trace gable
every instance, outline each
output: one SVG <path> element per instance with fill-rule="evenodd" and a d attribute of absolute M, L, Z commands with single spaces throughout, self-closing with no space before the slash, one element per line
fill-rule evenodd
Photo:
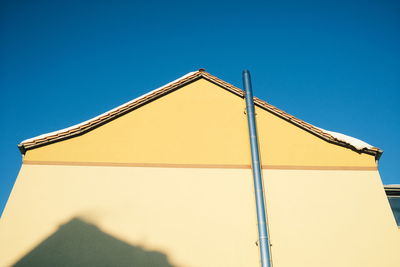
<path fill-rule="evenodd" d="M 245 107 L 245 101 L 240 91 L 228 90 L 226 86 L 202 77 L 191 81 L 183 86 L 83 134 L 68 139 L 27 150 L 23 163 L 49 164 L 152 166 L 220 167 L 249 168 L 251 163 Z M 262 164 L 268 168 L 376 168 L 375 158 L 369 154 L 356 152 L 348 148 L 329 142 L 282 117 L 258 103 L 256 107 L 258 131 Z"/>

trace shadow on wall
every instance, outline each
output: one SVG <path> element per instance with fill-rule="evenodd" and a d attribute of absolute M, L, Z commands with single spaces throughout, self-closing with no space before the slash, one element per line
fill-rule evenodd
<path fill-rule="evenodd" d="M 163 267 L 175 267 L 169 263 L 166 255 L 157 251 L 148 251 L 139 246 L 133 246 L 115 238 L 110 235 L 103 232 L 97 227 L 77 218 L 75 218 L 63 225 L 53 234 L 36 247 L 29 253 L 12 266 L 17 267 L 55 267 L 53 266 L 62 267 L 86 267 L 90 266 L 101 267 L 119 266 L 120 267 L 136 266 Z"/>

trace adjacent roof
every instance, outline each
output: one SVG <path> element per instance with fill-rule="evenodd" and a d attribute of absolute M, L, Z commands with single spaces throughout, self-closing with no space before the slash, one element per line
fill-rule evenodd
<path fill-rule="evenodd" d="M 244 98 L 246 93 L 242 90 L 208 73 L 202 69 L 186 74 L 178 79 L 139 97 L 89 120 L 73 126 L 57 131 L 45 134 L 22 141 L 18 146 L 23 155 L 27 149 L 28 150 L 77 136 L 83 134 L 96 128 L 158 98 L 174 91 L 196 80 L 203 78 L 231 92 L 240 97 Z M 328 131 L 314 126 L 289 114 L 254 96 L 254 101 L 255 105 L 305 130 L 331 143 L 346 147 L 354 150 L 360 153 L 365 153 L 374 155 L 378 160 L 383 151 L 364 142 L 355 138 L 342 134 Z"/>
<path fill-rule="evenodd" d="M 385 185 L 384 188 L 387 195 L 388 196 L 400 196 L 400 184 L 392 184 L 390 185 Z"/>

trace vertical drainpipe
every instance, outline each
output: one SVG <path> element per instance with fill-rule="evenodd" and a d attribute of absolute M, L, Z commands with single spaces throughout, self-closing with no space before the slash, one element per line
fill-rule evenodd
<path fill-rule="evenodd" d="M 243 83 L 245 91 L 246 101 L 246 107 L 248 122 L 249 133 L 251 149 L 252 163 L 252 170 L 254 182 L 255 195 L 257 215 L 259 238 L 259 242 L 261 261 L 261 267 L 270 267 L 271 259 L 270 260 L 269 245 L 268 234 L 266 220 L 266 215 L 264 201 L 264 195 L 262 179 L 261 172 L 261 166 L 260 161 L 258 141 L 256 128 L 255 113 L 251 82 L 250 73 L 248 70 L 243 70 Z"/>

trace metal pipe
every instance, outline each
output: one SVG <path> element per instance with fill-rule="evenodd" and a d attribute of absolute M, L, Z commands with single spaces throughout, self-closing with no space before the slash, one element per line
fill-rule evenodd
<path fill-rule="evenodd" d="M 261 168 L 258 141 L 256 128 L 255 113 L 254 103 L 252 91 L 250 72 L 247 70 L 243 70 L 243 83 L 246 94 L 246 107 L 248 122 L 249 133 L 251 149 L 252 165 L 252 170 L 254 182 L 255 195 L 257 215 L 259 238 L 259 242 L 261 261 L 261 267 L 270 267 L 271 260 L 270 257 L 269 244 L 264 199 L 263 182 L 262 184 Z"/>

